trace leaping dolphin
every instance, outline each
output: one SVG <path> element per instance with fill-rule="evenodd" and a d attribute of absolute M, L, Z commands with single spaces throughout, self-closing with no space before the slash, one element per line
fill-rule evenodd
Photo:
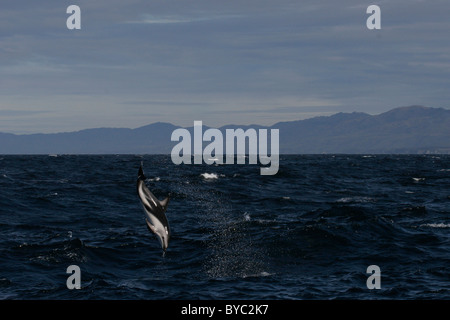
<path fill-rule="evenodd" d="M 138 173 L 137 186 L 137 193 L 145 213 L 146 222 L 149 229 L 156 234 L 164 252 L 164 254 L 169 244 L 171 234 L 169 224 L 165 213 L 169 201 L 169 197 L 160 202 L 147 187 L 144 182 L 146 178 L 143 172 L 142 162 Z"/>

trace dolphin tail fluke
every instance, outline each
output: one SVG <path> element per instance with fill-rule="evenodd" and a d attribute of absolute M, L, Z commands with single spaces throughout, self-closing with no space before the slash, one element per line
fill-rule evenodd
<path fill-rule="evenodd" d="M 145 180 L 146 178 L 143 172 L 143 162 L 141 162 L 141 163 L 138 174 L 138 178 L 142 180 Z"/>

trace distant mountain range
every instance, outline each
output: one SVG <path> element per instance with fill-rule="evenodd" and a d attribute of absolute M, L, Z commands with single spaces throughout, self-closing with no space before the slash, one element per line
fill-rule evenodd
<path fill-rule="evenodd" d="M 371 115 L 364 113 L 338 113 L 331 116 L 324 116 L 296 121 L 280 122 L 268 127 L 264 126 L 241 126 L 231 125 L 218 128 L 224 132 L 228 128 L 255 128 L 280 129 L 280 154 L 311 154 L 334 153 L 361 154 L 410 154 L 439 153 L 450 154 L 450 110 L 417 106 L 397 108 L 378 115 Z M 53 134 L 34 134 L 18 135 L 0 132 L 0 154 L 169 154 L 177 142 L 171 142 L 171 134 L 178 127 L 171 124 L 158 122 L 135 129 L 119 128 L 100 128 Z"/>

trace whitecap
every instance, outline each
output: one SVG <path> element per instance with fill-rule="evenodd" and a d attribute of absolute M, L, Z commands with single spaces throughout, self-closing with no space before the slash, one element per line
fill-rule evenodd
<path fill-rule="evenodd" d="M 368 197 L 344 197 L 339 199 L 335 202 L 341 203 L 345 203 L 354 202 L 360 203 L 375 202 L 375 199 Z"/>
<path fill-rule="evenodd" d="M 215 173 L 202 173 L 201 176 L 205 179 L 218 179 L 218 175 Z"/>
<path fill-rule="evenodd" d="M 424 178 L 417 178 L 413 177 L 412 180 L 413 178 L 414 182 L 424 181 L 426 179 Z"/>
<path fill-rule="evenodd" d="M 242 275 L 242 278 L 260 277 L 265 277 L 273 275 L 272 274 L 265 271 L 261 271 L 263 272 L 252 274 L 245 275 L 247 274 Z"/>
<path fill-rule="evenodd" d="M 426 224 L 423 224 L 419 226 L 424 227 L 441 228 L 450 228 L 450 222 L 449 224 L 439 223 L 430 223 Z"/>

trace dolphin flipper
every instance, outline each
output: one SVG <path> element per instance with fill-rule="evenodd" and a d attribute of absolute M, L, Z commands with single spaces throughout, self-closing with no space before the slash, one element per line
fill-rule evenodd
<path fill-rule="evenodd" d="M 164 200 L 160 201 L 160 203 L 164 211 L 168 210 L 167 209 L 168 204 L 170 200 L 170 197 L 165 198 Z"/>

